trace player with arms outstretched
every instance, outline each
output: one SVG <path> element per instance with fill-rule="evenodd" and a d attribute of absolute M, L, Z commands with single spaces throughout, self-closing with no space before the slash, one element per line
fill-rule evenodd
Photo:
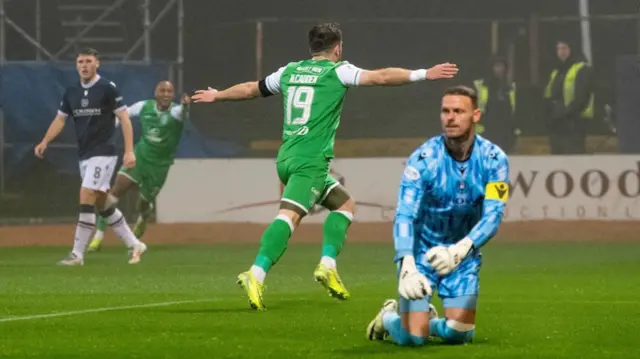
<path fill-rule="evenodd" d="M 129 117 L 139 117 L 142 127 L 141 137 L 135 148 L 135 154 L 137 161 L 135 168 L 122 167 L 117 176 L 114 187 L 111 192 L 113 201 L 119 199 L 130 189 L 134 186 L 138 186 L 140 196 L 137 203 L 137 208 L 139 215 L 134 230 L 136 237 L 141 239 L 146 229 L 146 223 L 153 210 L 153 204 L 156 197 L 164 185 L 170 168 L 174 161 L 176 151 L 180 141 L 184 125 L 184 121 L 188 118 L 191 99 L 188 95 L 182 95 L 181 104 L 173 104 L 174 94 L 174 85 L 169 81 L 160 81 L 155 88 L 155 99 L 137 102 L 128 108 Z M 104 234 L 105 218 L 99 216 L 96 233 L 89 247 L 89 251 L 95 251 L 100 248 Z"/>
<path fill-rule="evenodd" d="M 146 245 L 138 240 L 130 229 L 123 215 L 108 199 L 111 179 L 117 163 L 114 141 L 116 116 L 121 124 L 125 147 L 123 161 L 124 167 L 133 168 L 136 164 L 133 143 L 133 129 L 123 99 L 114 83 L 100 76 L 97 72 L 99 66 L 98 53 L 93 49 L 85 49 L 77 55 L 76 64 L 80 79 L 78 83 L 66 89 L 57 114 L 41 143 L 36 146 L 35 155 L 42 159 L 49 143 L 63 131 L 67 117 L 73 118 L 77 135 L 80 172 L 82 183 L 80 191 L 80 213 L 76 229 L 75 240 L 72 252 L 58 264 L 65 265 L 83 265 L 85 251 L 96 222 L 95 209 L 105 218 L 113 230 L 130 250 L 129 264 L 134 264 L 140 262 L 140 257 L 146 250 Z"/>
<path fill-rule="evenodd" d="M 407 84 L 419 81 L 453 77 L 458 71 L 455 64 L 440 64 L 428 70 L 410 70 L 395 68 L 367 71 L 342 61 L 342 33 L 338 24 L 332 22 L 315 25 L 308 33 L 309 47 L 312 58 L 297 62 L 292 62 L 260 81 L 242 83 L 220 92 L 211 89 L 197 92 L 193 99 L 197 102 L 240 100 L 283 94 L 284 126 L 281 146 L 277 158 L 277 172 L 281 182 L 285 185 L 278 214 L 263 234 L 259 252 L 251 269 L 238 275 L 238 283 L 246 290 L 251 308 L 260 310 L 265 309 L 263 298 L 263 284 L 266 274 L 285 252 L 289 238 L 304 217 L 317 202 L 330 210 L 323 229 L 324 235 L 321 259 L 314 272 L 314 278 L 326 288 L 332 296 L 338 299 L 347 299 L 349 295 L 336 270 L 336 259 L 346 239 L 346 233 L 353 219 L 356 204 L 345 188 L 329 175 L 329 164 L 334 155 L 334 142 L 343 107 L 344 98 L 348 89 L 357 86 L 390 86 Z"/>
<path fill-rule="evenodd" d="M 431 139 L 421 146 L 409 157 L 400 185 L 393 233 L 396 253 L 395 260 L 398 264 L 400 305 L 392 299 L 386 301 L 382 309 L 368 327 L 366 333 L 369 340 L 382 340 L 388 335 L 399 345 L 422 345 L 431 336 L 440 338 L 449 343 L 464 343 L 472 341 L 474 336 L 476 307 L 479 291 L 480 248 L 495 235 L 501 222 L 508 197 L 509 166 L 507 156 L 499 147 L 475 133 L 475 126 L 481 115 L 477 105 L 477 96 L 472 89 L 460 86 L 446 90 L 441 107 L 441 122 L 444 134 Z M 431 295 L 435 288 L 443 302 L 445 318 L 438 318 L 434 307 L 430 305 Z"/>

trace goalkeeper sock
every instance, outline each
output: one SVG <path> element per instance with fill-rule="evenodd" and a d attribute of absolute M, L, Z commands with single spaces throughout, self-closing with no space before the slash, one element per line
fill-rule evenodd
<path fill-rule="evenodd" d="M 335 270 L 336 264 L 335 260 L 343 247 L 347 236 L 347 231 L 353 219 L 353 214 L 345 211 L 332 211 L 327 217 L 324 224 L 323 231 L 324 237 L 323 242 L 321 263 L 330 268 Z"/>
<path fill-rule="evenodd" d="M 98 216 L 96 226 L 96 231 L 94 235 L 94 239 L 102 240 L 104 237 L 104 232 L 106 225 L 104 217 L 100 216 Z"/>
<path fill-rule="evenodd" d="M 252 267 L 252 274 L 262 283 L 266 274 L 274 264 L 276 264 L 287 248 L 288 241 L 294 230 L 294 225 L 290 218 L 284 215 L 278 215 L 275 219 L 263 233 L 260 244 L 260 249 Z M 262 269 L 263 274 L 258 269 Z"/>
<path fill-rule="evenodd" d="M 383 325 L 395 343 L 404 346 L 411 344 L 411 336 L 402 325 L 400 316 L 394 312 L 387 312 L 383 314 Z"/>
<path fill-rule="evenodd" d="M 429 329 L 430 335 L 442 338 L 446 342 L 453 344 L 461 344 L 473 341 L 475 330 L 475 325 L 462 323 L 452 320 L 448 320 L 445 318 L 437 318 L 439 319 L 434 319 L 429 322 Z"/>

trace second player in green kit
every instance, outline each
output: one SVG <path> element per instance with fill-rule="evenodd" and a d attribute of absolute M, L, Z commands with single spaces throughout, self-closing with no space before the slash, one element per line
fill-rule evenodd
<path fill-rule="evenodd" d="M 155 88 L 155 99 L 137 102 L 128 108 L 130 116 L 139 118 L 141 125 L 141 137 L 135 147 L 137 163 L 134 168 L 122 168 L 117 176 L 115 184 L 111 193 L 114 198 L 119 198 L 134 186 L 138 187 L 140 196 L 137 207 L 139 214 L 134 230 L 136 237 L 142 237 L 146 229 L 146 223 L 153 210 L 153 205 L 157 196 L 164 184 L 171 166 L 174 162 L 175 154 L 181 138 L 185 120 L 188 116 L 189 97 L 184 95 L 180 104 L 173 103 L 174 89 L 172 82 L 162 81 Z M 102 242 L 104 230 L 104 220 L 100 217 L 98 221 L 96 234 L 89 247 L 93 251 L 99 249 Z"/>
<path fill-rule="evenodd" d="M 349 88 L 359 86 L 395 86 L 430 79 L 451 78 L 458 72 L 455 64 L 440 64 L 428 70 L 410 70 L 395 68 L 367 71 L 342 61 L 342 31 L 337 23 L 331 22 L 315 25 L 308 34 L 311 59 L 290 63 L 260 81 L 242 83 L 219 92 L 212 89 L 198 91 L 192 98 L 196 102 L 205 102 L 241 100 L 282 94 L 284 115 L 282 142 L 277 158 L 277 173 L 284 187 L 278 214 L 262 235 L 259 252 L 251 268 L 238 276 L 238 283 L 245 289 L 252 309 L 265 310 L 263 298 L 265 275 L 285 252 L 289 239 L 301 220 L 316 204 L 320 204 L 330 211 L 324 223 L 322 252 L 320 261 L 313 274 L 314 278 L 326 288 L 330 295 L 338 299 L 347 299 L 350 295 L 337 273 L 336 259 L 342 248 L 355 211 L 355 203 L 344 187 L 329 175 L 330 162 L 334 157 L 334 144 L 342 113 L 344 98 Z"/>

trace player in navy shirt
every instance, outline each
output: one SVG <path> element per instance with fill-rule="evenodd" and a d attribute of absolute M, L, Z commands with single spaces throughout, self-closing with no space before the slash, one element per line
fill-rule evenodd
<path fill-rule="evenodd" d="M 111 179 L 117 164 L 117 156 L 115 152 L 114 139 L 116 116 L 120 122 L 124 139 L 125 149 L 123 163 L 125 167 L 134 167 L 136 162 L 134 153 L 132 125 L 122 98 L 115 84 L 97 74 L 99 63 L 97 50 L 87 49 L 78 54 L 76 63 L 80 81 L 66 89 L 57 114 L 41 143 L 35 147 L 35 155 L 42 158 L 49 143 L 63 130 L 67 118 L 73 118 L 77 137 L 82 183 L 80 194 L 80 213 L 77 225 L 73 250 L 60 264 L 65 265 L 83 265 L 84 253 L 96 222 L 95 212 L 96 208 L 130 250 L 129 263 L 137 263 L 147 246 L 134 236 L 121 212 L 115 208 L 115 201 L 110 200 L 109 192 Z"/>
<path fill-rule="evenodd" d="M 417 149 L 408 159 L 400 185 L 394 227 L 395 260 L 399 268 L 399 316 L 397 302 L 392 299 L 386 301 L 382 309 L 366 329 L 369 340 L 381 340 L 388 334 L 399 345 L 422 345 L 430 335 L 451 343 L 463 343 L 472 341 L 475 329 L 475 316 L 479 285 L 478 275 L 481 264 L 480 248 L 495 235 L 501 222 L 508 197 L 509 164 L 506 154 L 496 145 L 475 133 L 475 124 L 481 119 L 474 90 L 459 85 L 446 91 L 441 104 L 441 123 L 445 134 L 430 139 Z M 441 297 L 445 311 L 445 318 L 438 318 L 434 307 L 430 303 L 431 295 L 435 289 Z"/>

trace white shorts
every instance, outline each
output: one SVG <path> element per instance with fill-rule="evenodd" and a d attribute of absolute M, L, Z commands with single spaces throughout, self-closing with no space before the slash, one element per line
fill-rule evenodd
<path fill-rule="evenodd" d="M 111 187 L 111 180 L 117 164 L 117 156 L 96 156 L 82 161 L 79 163 L 82 182 L 82 186 L 80 187 L 103 192 L 107 192 Z"/>

